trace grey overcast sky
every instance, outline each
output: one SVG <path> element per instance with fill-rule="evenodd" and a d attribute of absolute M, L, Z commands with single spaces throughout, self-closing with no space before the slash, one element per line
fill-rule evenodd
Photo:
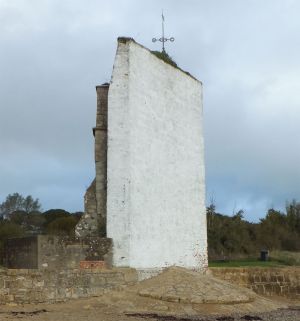
<path fill-rule="evenodd" d="M 167 45 L 167 50 L 181 68 L 188 71 L 204 83 L 204 97 L 207 203 L 213 198 L 219 212 L 230 214 L 244 208 L 246 218 L 254 222 L 264 216 L 267 209 L 271 207 L 283 209 L 287 200 L 300 198 L 300 1 L 292 0 L 143 0 L 0 0 L 0 203 L 11 193 L 17 192 L 39 198 L 45 210 L 51 208 L 63 208 L 70 211 L 83 210 L 83 194 L 94 176 L 93 145 L 92 128 L 95 124 L 96 102 L 95 85 L 110 81 L 117 36 L 129 36 L 152 50 L 160 50 L 159 43 L 153 44 L 151 38 L 161 36 L 161 9 L 165 12 L 166 35 L 175 37 L 175 42 Z"/>

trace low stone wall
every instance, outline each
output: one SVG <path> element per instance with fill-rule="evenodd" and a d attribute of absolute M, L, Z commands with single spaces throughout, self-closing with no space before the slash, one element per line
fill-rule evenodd
<path fill-rule="evenodd" d="M 108 270 L 63 270 L 59 271 L 49 270 L 4 270 L 0 270 L 0 304 L 13 303 L 23 304 L 24 303 L 40 303 L 45 302 L 49 303 L 54 302 L 65 301 L 71 299 L 95 296 L 101 295 L 110 289 L 121 288 L 127 285 L 134 284 L 137 280 L 137 272 L 133 269 L 119 268 Z"/>
<path fill-rule="evenodd" d="M 250 288 L 259 295 L 275 296 L 273 295 L 285 296 L 294 299 L 300 299 L 300 267 L 268 268 L 252 268 L 210 268 L 210 270 L 214 276 L 236 284 L 242 286 Z"/>
<path fill-rule="evenodd" d="M 106 261 L 107 266 L 111 266 L 111 258 L 112 240 L 108 238 L 92 237 L 88 237 L 80 239 L 76 239 L 65 236 L 39 235 L 34 236 L 8 239 L 5 244 L 4 257 L 4 266 L 10 269 L 43 269 L 47 268 L 51 270 L 54 269 L 74 269 L 79 268 L 80 261 Z"/>

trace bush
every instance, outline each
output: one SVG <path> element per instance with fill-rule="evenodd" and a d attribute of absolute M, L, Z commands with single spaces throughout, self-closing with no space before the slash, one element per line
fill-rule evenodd
<path fill-rule="evenodd" d="M 71 215 L 70 213 L 62 209 L 51 209 L 47 211 L 46 210 L 43 214 L 45 219 L 45 227 L 46 227 L 52 222 L 60 218 L 70 217 Z"/>
<path fill-rule="evenodd" d="M 62 217 L 55 220 L 50 223 L 47 227 L 47 233 L 49 234 L 65 236 L 74 236 L 75 234 L 75 227 L 78 221 L 75 217 L 71 216 L 67 217 Z"/>
<path fill-rule="evenodd" d="M 300 254 L 299 252 L 281 251 L 272 251 L 270 254 L 271 259 L 276 260 L 285 264 L 293 266 L 300 266 Z"/>

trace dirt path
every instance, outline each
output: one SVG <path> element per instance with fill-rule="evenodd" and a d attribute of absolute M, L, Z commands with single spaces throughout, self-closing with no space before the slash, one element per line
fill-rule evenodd
<path fill-rule="evenodd" d="M 202 307 L 202 313 L 193 314 L 191 315 L 187 313 L 183 314 L 175 311 L 148 313 L 140 312 L 129 312 L 121 311 L 117 308 L 103 304 L 99 298 L 93 298 L 84 300 L 77 300 L 65 303 L 43 305 L 45 304 L 18 306 L 4 306 L 0 308 L 0 320 L 43 321 L 116 321 L 123 320 L 133 321 L 137 320 L 162 321 L 187 321 L 191 320 L 198 321 L 206 321 L 210 320 L 223 321 L 244 320 L 283 321 L 300 321 L 300 306 L 297 307 L 277 310 L 271 312 L 249 313 L 233 313 L 225 314 L 215 313 L 218 309 L 213 312 L 211 308 Z"/>

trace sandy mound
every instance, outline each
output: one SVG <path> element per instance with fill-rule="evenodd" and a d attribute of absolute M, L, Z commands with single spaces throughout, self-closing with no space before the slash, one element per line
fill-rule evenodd
<path fill-rule="evenodd" d="M 236 286 L 213 277 L 181 268 L 173 267 L 165 270 L 157 276 L 150 279 L 139 282 L 135 285 L 126 287 L 117 291 L 112 291 L 98 298 L 99 302 L 121 313 L 158 313 L 166 315 L 170 314 L 194 316 L 200 314 L 219 314 L 242 313 L 264 312 L 287 307 L 281 302 L 277 302 L 257 295 L 250 290 Z"/>
<path fill-rule="evenodd" d="M 256 296 L 254 292 L 248 289 L 239 287 L 237 286 L 210 276 L 177 267 L 172 267 L 167 269 L 159 275 L 153 278 L 140 282 L 138 293 L 141 296 L 172 302 L 193 303 L 228 304 L 253 302 Z"/>

